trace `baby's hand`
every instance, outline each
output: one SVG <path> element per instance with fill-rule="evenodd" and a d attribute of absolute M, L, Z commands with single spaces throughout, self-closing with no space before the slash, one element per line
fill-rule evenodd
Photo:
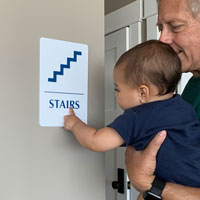
<path fill-rule="evenodd" d="M 78 122 L 81 120 L 77 117 L 76 117 L 74 112 L 72 108 L 73 107 L 69 107 L 69 115 L 64 116 L 64 128 L 67 130 L 72 131 L 73 126 Z"/>

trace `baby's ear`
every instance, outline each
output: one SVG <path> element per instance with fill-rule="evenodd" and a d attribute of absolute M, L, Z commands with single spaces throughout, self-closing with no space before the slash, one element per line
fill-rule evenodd
<path fill-rule="evenodd" d="M 140 87 L 139 85 L 139 89 L 140 101 L 142 104 L 145 103 L 149 102 L 150 96 L 150 91 L 149 87 L 145 85 L 141 85 Z"/>

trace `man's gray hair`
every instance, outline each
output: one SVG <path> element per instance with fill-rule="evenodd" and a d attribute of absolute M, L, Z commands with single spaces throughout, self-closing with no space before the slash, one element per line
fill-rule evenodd
<path fill-rule="evenodd" d="M 195 18 L 199 20 L 200 20 L 200 0 L 187 0 L 189 10 L 193 16 Z M 161 0 L 157 0 L 158 5 L 160 1 Z"/>
<path fill-rule="evenodd" d="M 188 2 L 189 8 L 192 14 L 196 19 L 200 20 L 200 0 L 188 0 Z"/>

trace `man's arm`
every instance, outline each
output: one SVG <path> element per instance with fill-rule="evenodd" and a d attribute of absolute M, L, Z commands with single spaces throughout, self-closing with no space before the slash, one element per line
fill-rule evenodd
<path fill-rule="evenodd" d="M 164 131 L 160 131 L 143 151 L 137 151 L 133 148 L 132 147 L 128 147 L 126 151 L 126 165 L 129 178 L 134 187 L 140 192 L 142 193 L 147 190 L 151 189 L 151 183 L 152 183 L 155 176 L 153 175 L 155 170 L 156 164 L 156 156 L 158 151 L 166 136 L 166 132 Z M 172 183 L 166 183 L 166 185 L 163 191 L 162 196 L 163 200 L 199 200 L 200 198 L 200 188 L 196 188 L 188 187 Z M 142 195 L 138 196 L 138 200 L 143 200 Z"/>
<path fill-rule="evenodd" d="M 196 188 L 184 186 L 172 183 L 167 183 L 163 191 L 162 196 L 164 200 L 195 200 L 199 200 L 200 198 L 200 188 Z"/>
<path fill-rule="evenodd" d="M 156 176 L 153 175 L 156 167 L 156 156 L 159 149 L 166 136 L 166 131 L 160 131 L 143 151 L 137 151 L 133 148 L 132 147 L 128 147 L 126 151 L 126 165 L 129 178 L 134 187 L 140 192 L 144 193 L 143 192 L 150 189 L 151 188 L 151 184 Z"/>
<path fill-rule="evenodd" d="M 90 150 L 99 152 L 103 152 L 114 149 L 124 144 L 124 141 L 120 135 L 113 129 L 108 127 L 97 130 L 96 129 L 89 126 L 88 126 L 77 117 L 76 117 L 74 112 L 72 108 L 70 106 L 69 110 L 69 114 L 71 115 L 66 115 L 64 118 L 64 128 L 67 130 L 72 131 L 79 143 L 84 147 Z"/>
<path fill-rule="evenodd" d="M 164 190 L 163 189 L 162 198 L 164 200 L 199 200 L 200 198 L 200 188 L 196 188 L 188 187 L 172 183 L 167 183 Z M 143 197 L 142 193 L 140 193 L 137 199 L 138 200 L 144 200 Z"/>

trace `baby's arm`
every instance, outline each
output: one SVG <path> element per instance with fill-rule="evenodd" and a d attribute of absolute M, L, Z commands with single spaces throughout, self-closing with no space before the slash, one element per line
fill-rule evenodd
<path fill-rule="evenodd" d="M 66 115 L 64 118 L 64 128 L 67 130 L 72 131 L 75 136 L 80 144 L 84 147 L 90 150 L 99 152 L 103 152 L 114 149 L 124 144 L 124 141 L 120 135 L 113 129 L 108 127 L 97 130 L 94 128 L 88 126 L 77 117 L 76 117 L 74 112 L 72 108 L 70 106 L 69 110 L 69 114 L 71 115 Z"/>

